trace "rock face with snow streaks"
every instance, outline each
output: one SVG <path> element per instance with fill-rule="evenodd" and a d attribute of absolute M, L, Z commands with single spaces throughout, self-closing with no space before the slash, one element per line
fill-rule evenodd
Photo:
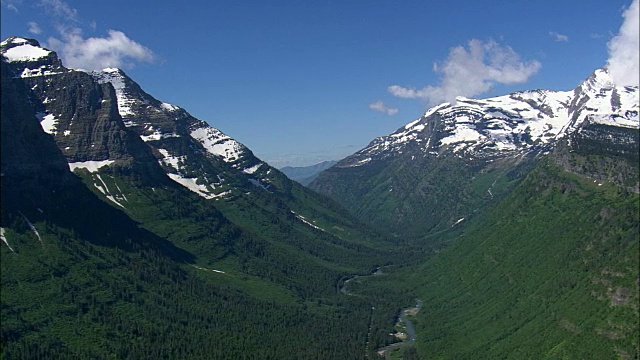
<path fill-rule="evenodd" d="M 145 92 L 120 69 L 105 69 L 91 74 L 99 83 L 112 85 L 115 90 L 119 113 L 128 129 L 134 132 L 149 146 L 153 149 L 159 163 L 165 170 L 171 179 L 207 199 L 217 198 L 232 195 L 232 188 L 250 180 L 256 181 L 267 188 L 268 184 L 266 177 L 269 167 L 256 158 L 250 150 L 235 140 L 201 120 L 196 119 L 183 109 L 177 106 L 159 101 Z M 263 172 L 254 175 L 260 168 L 264 168 Z"/>
<path fill-rule="evenodd" d="M 172 180 L 203 197 L 209 199 L 230 195 L 233 187 L 243 186 L 254 187 L 254 183 L 265 189 L 269 187 L 267 176 L 270 168 L 258 159 L 243 145 L 203 121 L 196 119 L 180 107 L 159 101 L 145 92 L 120 69 L 108 68 L 101 71 L 87 72 L 79 70 L 66 69 L 53 51 L 42 48 L 36 40 L 12 37 L 2 43 L 3 62 L 29 86 L 43 130 L 53 136 L 72 168 L 106 165 L 125 173 L 132 170 L 148 184 L 159 183 Z"/>
<path fill-rule="evenodd" d="M 31 89 L 31 94 L 35 99 L 34 104 L 43 130 L 54 137 L 58 146 L 70 164 L 92 162 L 110 161 L 115 166 L 126 172 L 134 172 L 136 177 L 144 182 L 156 183 L 168 180 L 157 163 L 150 149 L 146 147 L 139 137 L 127 130 L 118 111 L 116 94 L 113 87 L 107 84 L 97 82 L 92 76 L 84 72 L 64 68 L 55 53 L 39 47 L 36 41 L 17 38 L 11 38 L 3 42 L 2 52 L 4 61 Z M 26 46 L 31 53 L 38 49 L 48 55 L 37 58 L 15 60 L 15 58 L 7 55 Z M 26 71 L 36 66 L 50 69 L 37 73 L 31 72 L 25 77 Z"/>

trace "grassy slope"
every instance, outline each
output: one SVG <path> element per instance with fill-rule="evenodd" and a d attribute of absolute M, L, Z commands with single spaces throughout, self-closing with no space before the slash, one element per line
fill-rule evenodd
<path fill-rule="evenodd" d="M 418 348 L 422 358 L 465 359 L 503 358 L 518 359 L 528 358 L 601 359 L 638 355 L 638 265 L 639 254 L 638 231 L 638 195 L 623 192 L 617 187 L 607 184 L 601 186 L 562 170 L 545 161 L 509 196 L 496 207 L 481 224 L 471 224 L 456 243 L 425 264 L 419 276 L 425 305 L 418 322 L 419 341 Z"/>
<path fill-rule="evenodd" d="M 362 221 L 375 228 L 393 232 L 401 239 L 420 239 L 428 234 L 449 229 L 458 219 L 469 217 L 483 211 L 494 204 L 514 187 L 521 179 L 522 174 L 528 172 L 527 166 L 533 162 L 528 161 L 520 165 L 507 161 L 492 164 L 478 163 L 468 163 L 456 156 L 446 156 L 430 157 L 400 157 L 351 168 L 332 168 L 320 174 L 319 178 L 310 185 L 311 188 L 329 196 L 350 210 Z"/>

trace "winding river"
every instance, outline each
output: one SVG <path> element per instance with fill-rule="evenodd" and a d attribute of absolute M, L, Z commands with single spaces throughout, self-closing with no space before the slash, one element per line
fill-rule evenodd
<path fill-rule="evenodd" d="M 416 299 L 416 305 L 412 307 L 404 309 L 400 312 L 398 323 L 404 323 L 406 331 L 407 338 L 400 342 L 394 343 L 378 349 L 376 352 L 387 359 L 390 359 L 390 355 L 393 350 L 399 348 L 412 346 L 415 344 L 416 334 L 414 326 L 408 316 L 410 315 L 415 316 L 422 308 L 423 304 L 422 300 Z M 371 277 L 372 276 L 383 275 L 382 267 L 377 267 L 373 273 L 369 275 L 356 275 L 349 278 L 344 281 L 341 286 L 338 284 L 338 292 L 344 295 L 351 295 L 348 289 L 348 285 L 359 278 Z M 368 347 L 373 319 L 373 314 L 371 318 L 366 341 L 366 349 Z M 372 307 L 372 311 L 376 308 Z M 366 356 L 368 359 L 368 354 Z"/>
<path fill-rule="evenodd" d="M 385 359 L 390 359 L 390 355 L 391 351 L 398 348 L 412 346 L 415 344 L 416 334 L 415 329 L 413 325 L 407 315 L 415 315 L 421 310 L 423 305 L 423 301 L 418 299 L 416 306 L 402 310 L 399 318 L 398 323 L 402 322 L 405 326 L 407 335 L 407 338 L 401 342 L 395 343 L 384 347 L 377 350 L 377 353 L 385 357 Z"/>

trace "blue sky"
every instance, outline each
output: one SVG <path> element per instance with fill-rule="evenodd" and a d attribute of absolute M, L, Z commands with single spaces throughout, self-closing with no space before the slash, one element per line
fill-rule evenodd
<path fill-rule="evenodd" d="M 625 8 L 630 6 L 631 0 L 450 1 L 334 0 L 300 1 L 140 1 L 2 0 L 2 39 L 15 35 L 34 38 L 59 53 L 67 67 L 119 66 L 155 98 L 180 106 L 248 146 L 257 156 L 278 167 L 286 165 L 307 165 L 330 159 L 339 159 L 365 146 L 372 138 L 385 135 L 421 116 L 429 106 L 457 95 L 482 98 L 528 89 L 572 90 L 596 69 L 605 66 L 609 57 L 607 44 L 619 33 Z"/>

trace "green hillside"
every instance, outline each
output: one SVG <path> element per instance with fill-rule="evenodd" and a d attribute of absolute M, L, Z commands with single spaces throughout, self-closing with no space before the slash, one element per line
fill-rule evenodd
<path fill-rule="evenodd" d="M 638 357 L 639 305 L 638 288 L 639 244 L 638 240 L 639 196 L 608 183 L 602 185 L 564 171 L 549 161 L 543 161 L 516 190 L 495 207 L 483 221 L 470 223 L 452 246 L 425 263 L 415 280 L 425 301 L 424 309 L 419 316 L 419 334 L 418 349 L 422 359 L 614 359 L 633 359 Z"/>

